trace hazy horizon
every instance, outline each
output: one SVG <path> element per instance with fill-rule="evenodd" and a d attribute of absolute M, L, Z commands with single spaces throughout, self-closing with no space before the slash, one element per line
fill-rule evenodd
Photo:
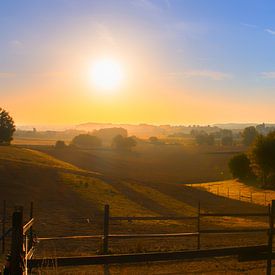
<path fill-rule="evenodd" d="M 33 130 L 33 128 L 36 128 L 36 130 L 41 131 L 46 131 L 51 130 L 56 131 L 71 130 L 78 129 L 79 126 L 83 126 L 87 124 L 102 125 L 102 128 L 104 128 L 104 125 L 113 125 L 114 127 L 119 125 L 123 126 L 124 125 L 139 126 L 145 124 L 143 125 L 148 125 L 157 127 L 161 126 L 168 125 L 172 127 L 177 126 L 187 127 L 190 126 L 197 126 L 206 127 L 204 126 L 218 127 L 226 129 L 242 129 L 248 126 L 255 126 L 263 123 L 267 126 L 271 125 L 275 125 L 275 121 L 274 123 L 270 122 L 263 122 L 259 123 L 255 122 L 228 122 L 222 123 L 200 124 L 161 124 L 145 123 L 139 122 L 141 123 L 120 123 L 100 122 L 81 122 L 83 123 L 71 124 L 18 124 L 16 125 L 17 129 L 24 130 Z"/>

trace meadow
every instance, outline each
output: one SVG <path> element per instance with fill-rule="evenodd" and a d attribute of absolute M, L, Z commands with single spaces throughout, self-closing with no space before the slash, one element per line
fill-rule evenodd
<path fill-rule="evenodd" d="M 184 183 L 189 183 L 212 181 L 225 180 L 229 175 L 227 168 L 227 160 L 240 148 L 230 148 L 225 151 L 220 148 L 206 147 L 201 148 L 178 145 L 169 145 L 161 146 L 149 144 L 144 144 L 132 152 L 116 152 L 110 149 L 92 150 L 82 150 L 73 148 L 57 149 L 48 145 L 36 145 L 0 147 L 1 192 L 0 200 L 8 198 L 9 210 L 15 204 L 21 204 L 27 207 L 30 200 L 34 201 L 36 221 L 35 230 L 38 237 L 90 234 L 102 234 L 102 212 L 105 204 L 110 204 L 111 215 L 128 216 L 196 215 L 199 200 L 202 212 L 237 212 L 241 210 L 245 212 L 261 212 L 266 211 L 266 207 L 214 194 L 205 190 L 191 187 Z M 196 247 L 196 240 L 192 239 L 174 238 L 176 239 L 113 240 L 110 244 L 110 253 L 116 253 L 183 250 Z M 196 224 L 188 222 L 173 221 L 141 221 L 132 223 L 126 222 L 117 222 L 111 225 L 111 233 L 162 233 L 191 232 L 196 230 Z M 101 252 L 101 242 L 82 240 L 68 242 L 64 241 L 46 241 L 38 244 L 36 256 L 49 256 L 53 257 L 68 255 L 85 255 Z M 243 228 L 252 227 L 261 228 L 266 226 L 267 222 L 260 218 L 225 218 L 206 218 L 202 224 L 203 228 Z M 255 244 L 255 234 L 236 234 L 227 237 L 219 236 L 209 236 L 202 237 L 202 247 L 211 247 L 237 245 Z M 144 274 L 145 270 L 158 270 L 159 266 L 155 264 L 148 265 L 124 265 L 120 267 L 112 267 L 113 273 L 134 270 L 139 274 Z M 172 265 L 177 270 L 193 266 L 192 262 L 167 263 L 166 270 Z M 266 234 L 257 234 L 257 243 L 266 243 Z M 224 267 L 210 262 L 213 271 L 217 270 L 222 271 Z M 234 269 L 243 268 L 230 259 L 229 264 Z M 90 269 L 96 272 L 101 272 L 101 267 Z M 261 263 L 255 263 L 254 268 L 261 268 Z M 200 265 L 202 269 L 207 261 Z"/>

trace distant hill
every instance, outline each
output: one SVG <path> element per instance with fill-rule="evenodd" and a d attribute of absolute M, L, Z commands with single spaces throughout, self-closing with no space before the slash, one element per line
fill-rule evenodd
<path fill-rule="evenodd" d="M 241 130 L 247 127 L 253 126 L 255 127 L 261 123 L 224 123 L 220 124 L 214 124 L 212 125 L 223 129 L 233 129 L 237 130 L 237 129 Z M 265 126 L 268 127 L 274 127 L 275 125 L 275 124 L 270 124 L 266 123 Z"/>
<path fill-rule="evenodd" d="M 148 138 L 152 136 L 160 137 L 165 137 L 176 133 L 189 134 L 192 129 L 196 129 L 203 130 L 208 133 L 219 131 L 219 128 L 215 126 L 209 126 L 211 125 L 206 126 L 194 125 L 185 126 L 181 125 L 176 126 L 172 125 L 162 125 L 140 124 L 128 124 L 96 123 L 90 122 L 88 123 L 80 124 L 76 126 L 76 130 L 87 131 L 93 132 L 92 131 L 101 129 L 106 128 L 112 128 L 116 127 L 123 128 L 127 130 L 129 136 L 136 136 L 142 138 Z"/>

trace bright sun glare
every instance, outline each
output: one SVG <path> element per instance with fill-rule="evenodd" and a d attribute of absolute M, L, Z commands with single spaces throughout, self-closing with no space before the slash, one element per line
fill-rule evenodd
<path fill-rule="evenodd" d="M 120 64 L 116 61 L 111 59 L 101 59 L 94 64 L 91 71 L 91 79 L 95 86 L 98 88 L 105 90 L 112 90 L 116 89 L 120 85 L 122 81 L 124 76 L 123 71 Z"/>

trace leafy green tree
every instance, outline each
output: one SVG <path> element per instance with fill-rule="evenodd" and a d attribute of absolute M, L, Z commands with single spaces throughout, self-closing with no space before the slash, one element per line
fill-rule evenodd
<path fill-rule="evenodd" d="M 267 136 L 259 135 L 256 140 L 251 149 L 250 156 L 254 171 L 261 180 L 264 187 L 265 186 L 275 185 L 275 180 L 274 182 L 275 176 L 275 132 L 270 132 Z"/>
<path fill-rule="evenodd" d="M 0 109 L 0 144 L 5 144 L 9 145 L 10 143 L 13 139 L 13 135 L 16 129 L 15 128 L 14 122 L 12 118 L 9 114 L 8 112 L 1 108 Z"/>
<path fill-rule="evenodd" d="M 73 145 L 77 147 L 82 147 L 89 148 L 96 147 L 100 147 L 102 144 L 101 140 L 98 137 L 87 134 L 81 134 L 73 138 L 72 143 L 71 141 L 72 145 Z"/>
<path fill-rule="evenodd" d="M 233 177 L 242 180 L 249 179 L 254 177 L 254 175 L 251 168 L 251 164 L 250 160 L 246 154 L 242 153 L 231 158 L 228 164 L 229 166 L 230 171 Z"/>
<path fill-rule="evenodd" d="M 243 140 L 243 144 L 247 146 L 250 146 L 256 139 L 258 135 L 258 133 L 255 127 L 253 126 L 249 126 L 251 127 L 246 127 L 242 133 Z"/>

